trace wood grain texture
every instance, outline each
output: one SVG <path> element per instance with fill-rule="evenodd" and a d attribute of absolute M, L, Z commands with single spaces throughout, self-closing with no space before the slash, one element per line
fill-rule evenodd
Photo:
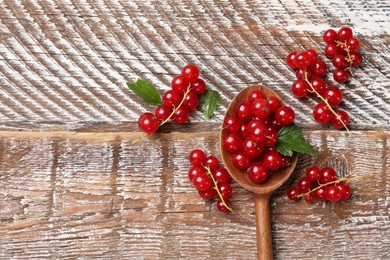
<path fill-rule="evenodd" d="M 252 259 L 256 257 L 255 209 L 252 195 L 234 183 L 232 202 L 235 214 L 224 215 L 215 210 L 215 203 L 202 201 L 187 179 L 187 172 L 190 166 L 187 157 L 190 149 L 199 148 L 210 154 L 218 155 L 218 132 L 158 134 L 135 145 L 131 142 L 141 133 L 8 132 L 2 131 L 0 137 L 0 259 L 44 258 L 123 259 Z M 335 131 L 308 131 L 304 135 L 318 150 L 317 156 L 301 156 L 293 176 L 271 199 L 271 218 L 275 259 L 345 259 L 351 257 L 355 259 L 390 259 L 390 216 L 389 211 L 390 199 L 389 154 L 390 132 L 360 132 L 342 133 Z M 365 182 L 350 183 L 354 191 L 352 199 L 342 203 L 295 203 L 287 200 L 285 192 L 302 175 L 304 170 L 313 164 L 334 166 L 339 174 L 358 176 L 374 173 L 376 177 Z"/>
<path fill-rule="evenodd" d="M 232 97 L 245 86 L 262 83 L 278 92 L 287 103 L 296 109 L 297 122 L 308 128 L 327 129 L 314 123 L 309 115 L 317 101 L 310 99 L 301 101 L 292 97 L 289 88 L 295 77 L 283 61 L 290 51 L 306 48 L 323 49 L 324 45 L 321 41 L 322 32 L 329 28 L 339 28 L 344 25 L 351 25 L 361 42 L 361 51 L 364 57 L 364 65 L 356 71 L 356 76 L 347 84 L 341 86 L 345 98 L 341 108 L 349 112 L 351 119 L 351 129 L 384 130 L 390 127 L 389 58 L 389 2 L 384 0 L 372 1 L 295 1 L 152 1 L 57 1 L 6 0 L 0 2 L 0 85 L 0 130 L 40 130 L 57 131 L 61 130 L 114 131 L 119 128 L 134 131 L 139 114 L 152 108 L 140 102 L 125 86 L 125 82 L 145 78 L 157 86 L 161 93 L 168 89 L 171 80 L 186 63 L 194 63 L 200 67 L 202 76 L 211 88 L 219 90 L 222 95 L 222 107 L 212 121 L 205 120 L 199 112 L 192 114 L 191 121 L 211 130 L 216 130 Z M 328 76 L 329 84 L 335 83 Z M 172 128 L 182 132 L 184 128 Z"/>

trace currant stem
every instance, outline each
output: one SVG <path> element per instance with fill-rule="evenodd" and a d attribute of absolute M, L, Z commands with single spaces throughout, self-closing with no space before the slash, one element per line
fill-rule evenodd
<path fill-rule="evenodd" d="M 135 144 L 141 141 L 150 134 L 143 132 L 143 134 L 139 137 L 135 139 L 132 143 L 133 144 Z"/>
<path fill-rule="evenodd" d="M 217 192 L 219 197 L 220 197 L 221 200 L 223 205 L 231 212 L 234 212 L 226 203 L 222 195 L 219 190 L 217 185 L 218 183 L 215 179 L 209 167 L 204 167 L 207 171 L 208 174 L 212 180 L 214 184 L 214 188 Z"/>
<path fill-rule="evenodd" d="M 346 130 L 348 133 L 349 131 L 349 129 L 348 128 L 342 120 L 340 116 L 335 112 L 329 103 L 327 99 L 325 99 L 322 95 L 318 93 L 312 85 L 310 81 L 309 81 L 307 76 L 308 74 L 308 73 L 305 69 L 305 80 L 306 82 L 310 87 L 312 91 L 313 92 L 326 104 L 329 109 L 337 119 L 341 122 L 343 126 Z"/>
<path fill-rule="evenodd" d="M 346 40 L 345 42 L 337 41 L 336 42 L 336 46 L 340 46 L 344 44 L 345 46 L 345 50 L 347 53 L 347 60 L 349 64 L 349 67 L 345 70 L 348 70 L 350 72 L 351 76 L 354 76 L 352 69 L 352 64 L 353 60 L 351 59 L 350 52 L 350 46 L 348 46 Z"/>
<path fill-rule="evenodd" d="M 360 179 L 371 178 L 375 177 L 376 174 L 369 174 L 371 175 L 366 175 L 354 177 L 345 177 L 338 179 L 334 181 L 323 184 L 321 184 L 315 188 L 308 191 L 308 192 L 298 195 L 298 197 L 303 197 L 323 187 L 338 183 L 344 181 L 348 183 L 349 182 L 354 181 Z"/>
<path fill-rule="evenodd" d="M 168 118 L 161 122 L 160 125 L 161 126 L 168 122 L 179 108 L 181 107 L 184 102 L 186 98 L 186 97 L 190 91 L 191 90 L 190 86 L 192 85 L 189 84 L 187 89 L 183 96 L 182 100 L 181 101 L 178 106 L 173 109 L 171 114 L 168 117 Z"/>

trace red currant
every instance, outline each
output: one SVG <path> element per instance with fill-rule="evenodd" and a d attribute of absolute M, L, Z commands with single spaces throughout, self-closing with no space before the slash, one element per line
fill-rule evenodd
<path fill-rule="evenodd" d="M 317 77 L 321 77 L 326 75 L 327 70 L 326 63 L 324 61 L 320 60 L 316 60 L 312 65 L 313 69 L 313 75 Z"/>
<path fill-rule="evenodd" d="M 230 184 L 224 183 L 219 183 L 218 186 L 218 188 L 223 198 L 226 199 L 230 198 L 232 194 L 232 186 L 231 188 Z"/>
<path fill-rule="evenodd" d="M 325 47 L 325 51 L 324 49 L 325 55 L 329 58 L 333 58 L 337 53 L 338 55 L 339 49 L 336 44 L 332 43 L 328 43 Z"/>
<path fill-rule="evenodd" d="M 312 79 L 311 79 L 310 83 L 317 93 L 321 94 L 325 91 L 326 87 L 326 82 L 323 78 L 317 77 Z M 311 92 L 312 90 L 310 89 L 309 91 Z"/>
<path fill-rule="evenodd" d="M 338 87 L 334 86 L 330 86 L 324 91 L 323 96 L 328 102 L 330 106 L 335 107 L 339 105 L 341 103 L 342 99 L 342 93 L 340 89 Z"/>
<path fill-rule="evenodd" d="M 259 98 L 265 98 L 264 94 L 259 90 L 255 90 L 249 93 L 249 97 L 248 98 L 250 103 L 251 103 L 255 100 Z"/>
<path fill-rule="evenodd" d="M 207 200 L 215 198 L 218 195 L 217 192 L 214 187 L 211 187 L 209 190 L 203 191 L 198 190 L 198 194 L 201 195 L 199 196 Z"/>
<path fill-rule="evenodd" d="M 168 107 L 164 105 L 161 105 L 157 107 L 155 111 L 155 117 L 161 121 L 164 121 L 168 119 L 172 112 L 172 110 Z"/>
<path fill-rule="evenodd" d="M 333 186 L 328 186 L 330 187 L 326 187 L 325 192 L 325 196 L 328 201 L 338 201 L 342 198 L 342 194 L 340 190 L 337 187 Z"/>
<path fill-rule="evenodd" d="M 307 179 L 312 182 L 317 181 L 318 181 L 320 177 L 320 173 L 321 171 L 318 167 L 314 166 L 309 168 L 306 171 L 306 179 Z"/>
<path fill-rule="evenodd" d="M 266 168 L 271 171 L 275 171 L 279 169 L 280 168 L 282 163 L 280 155 L 277 151 L 268 151 L 264 156 L 263 163 Z"/>
<path fill-rule="evenodd" d="M 254 128 L 257 126 L 265 126 L 265 122 L 261 121 L 257 119 L 254 119 L 250 121 L 249 120 L 248 127 L 251 132 L 253 129 Z"/>
<path fill-rule="evenodd" d="M 291 165 L 292 158 L 289 156 L 281 155 L 281 167 L 287 167 Z"/>
<path fill-rule="evenodd" d="M 229 183 L 231 179 L 229 172 L 224 168 L 218 168 L 218 169 L 212 172 L 214 179 L 219 183 Z"/>
<path fill-rule="evenodd" d="M 236 110 L 236 115 L 241 121 L 246 122 L 252 119 L 251 107 L 250 103 L 245 101 L 242 101 L 237 105 Z"/>
<path fill-rule="evenodd" d="M 207 156 L 204 164 L 204 167 L 208 167 L 210 170 L 212 172 L 218 169 L 220 165 L 218 159 L 216 157 L 212 156 L 208 156 L 208 158 Z"/>
<path fill-rule="evenodd" d="M 179 76 L 174 77 L 171 83 L 172 89 L 176 92 L 182 94 L 184 94 L 187 90 L 189 86 L 189 82 L 181 75 L 177 75 Z"/>
<path fill-rule="evenodd" d="M 348 40 L 348 39 L 352 38 L 353 34 L 352 29 L 348 27 L 344 27 L 340 29 L 337 34 L 338 40 L 343 41 L 343 42 Z"/>
<path fill-rule="evenodd" d="M 248 178 L 253 182 L 257 184 L 259 184 L 264 183 L 267 179 L 269 174 L 267 168 L 262 164 L 258 162 L 255 162 L 251 164 L 248 170 Z"/>
<path fill-rule="evenodd" d="M 352 51 L 357 51 L 359 47 L 359 42 L 356 38 L 352 37 L 348 39 L 347 42 L 348 47 L 349 45 L 349 50 Z"/>
<path fill-rule="evenodd" d="M 143 132 L 148 133 L 152 133 L 156 132 L 160 125 L 159 121 L 152 113 L 146 112 L 139 117 L 138 122 L 139 127 Z"/>
<path fill-rule="evenodd" d="M 226 117 L 223 124 L 224 128 L 230 133 L 235 133 L 239 131 L 241 127 L 240 121 L 235 117 Z"/>
<path fill-rule="evenodd" d="M 302 178 L 301 181 L 300 179 L 297 185 L 299 190 L 304 193 L 308 192 L 312 187 L 312 181 L 311 181 L 306 178 Z"/>
<path fill-rule="evenodd" d="M 243 143 L 243 148 L 242 146 L 243 151 L 251 157 L 255 157 L 260 155 L 263 149 L 263 145 L 255 142 L 250 138 L 246 138 Z"/>
<path fill-rule="evenodd" d="M 289 54 L 288 55 L 286 61 L 288 66 L 292 69 L 296 69 L 298 67 L 295 64 L 295 59 L 297 55 L 297 52 L 295 51 L 293 52 L 292 52 Z"/>
<path fill-rule="evenodd" d="M 229 211 L 229 210 L 225 205 L 224 206 L 222 201 L 220 198 L 217 202 L 217 207 L 218 211 L 225 213 Z M 230 207 L 230 203 L 226 198 L 224 201 L 227 206 Z"/>
<path fill-rule="evenodd" d="M 342 195 L 341 199 L 339 200 L 342 201 L 347 200 L 351 195 L 351 189 L 349 185 L 344 182 L 338 182 L 340 183 L 336 183 L 335 186 L 337 188 L 341 191 Z"/>
<path fill-rule="evenodd" d="M 192 110 L 196 108 L 198 105 L 198 96 L 192 92 L 189 92 L 185 97 L 184 101 L 183 102 L 182 107 L 188 110 Z"/>
<path fill-rule="evenodd" d="M 289 125 L 293 123 L 295 118 L 295 114 L 293 110 L 290 107 L 284 106 L 280 108 L 275 112 L 275 117 L 277 121 L 278 121 L 280 125 L 285 126 Z"/>
<path fill-rule="evenodd" d="M 263 119 L 267 118 L 270 114 L 271 112 L 271 108 L 268 102 L 265 98 L 258 98 L 253 101 L 251 105 L 251 111 L 252 115 L 259 119 Z"/>
<path fill-rule="evenodd" d="M 350 55 L 350 57 L 352 61 L 352 66 L 354 67 L 358 67 L 362 63 L 362 59 L 363 59 L 361 54 L 357 52 L 351 52 Z"/>
<path fill-rule="evenodd" d="M 334 80 L 340 83 L 343 83 L 347 81 L 349 77 L 347 71 L 340 69 L 338 69 L 333 72 L 333 76 Z"/>
<path fill-rule="evenodd" d="M 180 94 L 173 90 L 169 90 L 163 95 L 162 100 L 163 104 L 168 107 L 172 108 L 176 107 L 181 103 L 181 99 Z"/>
<path fill-rule="evenodd" d="M 334 115 L 331 119 L 331 123 L 333 126 L 334 127 L 338 129 L 342 128 L 349 123 L 349 118 L 348 114 L 344 111 L 342 110 L 338 110 L 337 112 L 336 110 L 337 117 L 335 116 Z"/>
<path fill-rule="evenodd" d="M 268 134 L 267 132 L 265 143 L 264 141 L 264 146 L 269 147 L 274 147 L 277 143 L 278 139 L 278 135 L 277 131 L 272 129 L 268 129 Z"/>
<path fill-rule="evenodd" d="M 191 87 L 191 91 L 196 94 L 199 95 L 203 93 L 206 89 L 206 84 L 202 79 L 198 78 L 192 85 Z"/>
<path fill-rule="evenodd" d="M 312 203 L 314 201 L 315 197 L 314 193 L 312 192 L 304 196 L 304 200 L 308 203 Z"/>
<path fill-rule="evenodd" d="M 294 62 L 297 68 L 301 68 L 304 69 L 308 67 L 310 65 L 311 61 L 312 58 L 310 54 L 309 54 L 305 51 L 304 51 L 300 53 L 295 57 Z"/>
<path fill-rule="evenodd" d="M 341 69 L 345 69 L 343 68 L 347 67 L 348 63 L 345 56 L 341 54 L 338 54 L 334 56 L 332 60 L 332 63 L 336 68 Z"/>
<path fill-rule="evenodd" d="M 296 97 L 301 98 L 307 96 L 309 90 L 309 86 L 306 82 L 305 80 L 300 79 L 298 80 L 297 80 L 292 84 L 291 89 L 292 92 Z"/>
<path fill-rule="evenodd" d="M 310 64 L 312 64 L 317 58 L 317 52 L 315 50 L 311 49 L 307 49 L 306 52 L 309 54 L 310 58 Z"/>
<path fill-rule="evenodd" d="M 182 107 L 178 107 L 180 108 L 177 108 L 173 115 L 173 121 L 178 124 L 183 124 L 188 121 L 189 117 L 189 113 L 188 110 Z"/>
<path fill-rule="evenodd" d="M 188 174 L 188 178 L 189 176 L 190 181 L 193 181 L 194 177 L 198 174 L 207 174 L 207 173 L 203 167 L 201 166 L 194 166 L 189 170 Z"/>
<path fill-rule="evenodd" d="M 250 166 L 251 160 L 250 156 L 246 154 L 246 153 L 242 151 L 237 151 L 233 156 L 233 163 L 236 168 L 241 169 L 243 170 L 248 168 Z"/>
<path fill-rule="evenodd" d="M 230 133 L 226 135 L 223 142 L 224 149 L 229 152 L 233 153 L 241 149 L 241 148 L 243 144 L 242 138 L 237 134 L 232 134 Z"/>
<path fill-rule="evenodd" d="M 326 30 L 323 36 L 323 38 L 324 42 L 329 43 L 334 43 L 337 39 L 337 33 L 336 31 L 332 29 L 327 29 L 329 30 Z"/>
<path fill-rule="evenodd" d="M 205 163 L 206 159 L 205 153 L 201 150 L 193 150 L 189 155 L 189 160 L 192 165 L 197 166 L 201 166 Z"/>
<path fill-rule="evenodd" d="M 268 132 L 268 128 L 264 125 L 257 125 L 252 128 L 250 136 L 252 140 L 260 144 L 264 143 L 266 139 L 266 136 Z"/>
<path fill-rule="evenodd" d="M 320 103 L 316 105 L 313 110 L 313 116 L 316 121 L 322 124 L 326 123 L 330 121 L 332 115 L 328 107 L 325 103 Z"/>
<path fill-rule="evenodd" d="M 207 174 L 203 173 L 199 173 L 194 176 L 192 181 L 194 185 L 197 189 L 201 191 L 205 191 L 210 189 L 212 185 L 212 182 L 210 178 Z"/>
<path fill-rule="evenodd" d="M 319 200 L 321 201 L 325 201 L 326 199 L 326 191 L 325 187 L 321 187 L 317 189 L 314 192 L 315 197 Z"/>
<path fill-rule="evenodd" d="M 297 201 L 299 197 L 298 197 L 301 193 L 299 189 L 297 188 L 290 188 L 287 192 L 288 197 L 289 199 L 295 201 L 296 199 Z"/>
<path fill-rule="evenodd" d="M 305 69 L 297 69 L 296 72 L 296 78 L 299 79 L 305 80 L 307 78 L 309 81 L 313 76 L 314 72 L 312 67 L 310 66 Z"/>
<path fill-rule="evenodd" d="M 320 173 L 320 177 L 319 181 L 321 184 L 325 184 L 336 180 L 337 179 L 337 175 L 334 169 L 330 167 L 326 167 L 322 169 Z"/>
<path fill-rule="evenodd" d="M 198 67 L 194 65 L 189 64 L 189 65 L 184 66 L 181 72 L 181 75 L 190 83 L 195 83 L 199 77 L 200 72 L 199 71 Z"/>
<path fill-rule="evenodd" d="M 271 113 L 273 113 L 277 111 L 281 106 L 281 102 L 278 98 L 274 96 L 271 96 L 267 98 L 268 103 L 270 107 Z"/>
<path fill-rule="evenodd" d="M 249 128 L 248 124 L 241 124 L 241 127 L 239 131 L 238 130 L 238 134 L 239 134 L 243 137 L 249 137 L 251 134 L 251 132 Z"/>

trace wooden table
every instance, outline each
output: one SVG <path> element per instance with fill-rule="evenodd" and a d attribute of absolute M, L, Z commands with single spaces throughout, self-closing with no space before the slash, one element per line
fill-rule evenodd
<path fill-rule="evenodd" d="M 187 156 L 191 149 L 199 148 L 219 157 L 218 132 L 229 102 L 243 88 L 260 82 L 273 89 L 296 111 L 296 124 L 303 128 L 305 137 L 318 150 L 318 154 L 301 156 L 293 176 L 271 199 L 274 259 L 390 259 L 390 176 L 388 172 L 390 165 L 390 76 L 389 42 L 390 8 L 388 1 L 228 1 L 35 1 L 5 0 L 0 3 L 0 255 L 1 259 L 219 259 L 256 259 L 256 245 L 254 204 L 250 193 L 233 183 L 232 203 L 235 213 L 225 215 L 215 210 L 215 203 L 201 200 L 186 177 L 190 166 Z M 350 134 L 314 122 L 310 113 L 317 101 L 313 98 L 299 100 L 291 95 L 290 86 L 296 76 L 285 64 L 285 58 L 289 52 L 306 48 L 317 49 L 323 58 L 322 33 L 329 28 L 337 29 L 345 25 L 351 26 L 360 41 L 364 64 L 347 84 L 339 85 L 345 95 L 341 107 L 351 115 Z M 160 132 L 136 144 L 131 142 L 140 135 L 137 125 L 138 115 L 153 109 L 139 100 L 126 86 L 126 82 L 143 78 L 153 83 L 161 93 L 169 89 L 171 78 L 187 63 L 197 64 L 208 87 L 221 93 L 222 104 L 213 119 L 205 119 L 199 111 L 191 113 L 191 122 L 183 126 L 167 125 Z M 375 178 L 350 184 L 355 192 L 350 200 L 340 203 L 322 203 L 289 202 L 285 191 L 304 174 L 304 170 L 313 165 L 332 165 L 342 176 L 375 174 Z M 332 76 L 328 75 L 328 84 L 333 84 Z"/>

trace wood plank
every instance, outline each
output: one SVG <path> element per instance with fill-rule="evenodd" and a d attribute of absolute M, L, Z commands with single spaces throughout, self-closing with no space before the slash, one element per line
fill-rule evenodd
<path fill-rule="evenodd" d="M 168 89 L 172 77 L 180 72 L 180 68 L 189 62 L 199 66 L 203 77 L 210 88 L 216 89 L 222 94 L 222 107 L 212 121 L 205 120 L 199 112 L 192 114 L 192 122 L 202 124 L 210 121 L 212 126 L 220 123 L 231 99 L 243 87 L 261 82 L 277 91 L 296 110 L 298 123 L 310 129 L 325 129 L 328 127 L 317 125 L 309 115 L 317 101 L 312 99 L 298 100 L 292 96 L 289 90 L 295 75 L 284 63 L 286 55 L 291 51 L 303 48 L 322 49 L 321 34 L 328 28 L 339 28 L 344 25 L 351 25 L 361 42 L 361 48 L 364 58 L 364 65 L 356 71 L 356 76 L 347 84 L 341 86 L 345 98 L 341 108 L 349 112 L 351 117 L 351 130 L 388 130 L 390 125 L 389 60 L 388 54 L 389 30 L 388 1 L 380 0 L 374 5 L 368 5 L 363 1 L 277 1 L 250 2 L 241 0 L 226 5 L 210 1 L 162 1 L 158 4 L 142 1 L 112 1 L 84 2 L 4 0 L 0 4 L 2 12 L 0 34 L 0 130 L 34 130 L 49 131 L 95 129 L 103 125 L 107 129 L 115 129 L 116 125 L 129 124 L 132 131 L 139 114 L 152 108 L 142 103 L 125 86 L 126 79 L 132 81 L 143 77 L 156 85 L 161 93 Z M 329 78 L 329 84 L 335 83 Z"/>
<path fill-rule="evenodd" d="M 0 258 L 102 258 L 119 259 L 123 258 L 200 259 L 254 259 L 256 255 L 254 205 L 251 194 L 234 184 L 232 204 L 236 213 L 224 215 L 215 210 L 215 203 L 202 201 L 187 179 L 187 172 L 190 166 L 186 156 L 191 149 L 200 148 L 211 154 L 218 155 L 218 134 L 214 132 L 157 134 L 134 145 L 132 141 L 141 133 L 6 132 L 2 131 L 0 138 Z M 357 259 L 388 259 L 390 250 L 390 221 L 389 132 L 371 132 L 305 131 L 305 137 L 319 150 L 316 156 L 301 156 L 294 175 L 272 198 L 271 208 L 275 259 L 344 259 L 352 256 Z M 358 176 L 374 173 L 376 178 L 350 184 L 355 192 L 351 200 L 341 203 L 295 203 L 287 200 L 285 192 L 302 175 L 305 169 L 314 164 L 322 166 L 331 165 L 343 176 L 347 174 Z"/>

